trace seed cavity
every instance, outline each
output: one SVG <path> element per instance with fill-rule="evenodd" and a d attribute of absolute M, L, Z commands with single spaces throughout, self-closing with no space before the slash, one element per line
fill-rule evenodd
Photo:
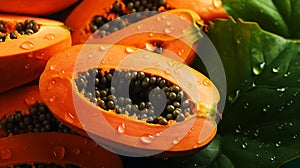
<path fill-rule="evenodd" d="M 40 27 L 36 20 L 30 20 L 28 19 L 23 22 L 19 22 L 12 26 L 12 24 L 3 20 L 0 20 L 0 42 L 4 42 L 8 39 L 14 40 L 15 39 L 19 39 L 17 38 L 21 35 L 30 35 L 35 33 L 39 31 Z"/>
<path fill-rule="evenodd" d="M 190 101 L 187 95 L 180 87 L 161 77 L 150 74 L 140 71 L 134 71 L 112 70 L 109 71 L 100 69 L 91 69 L 84 72 L 79 72 L 78 76 L 75 80 L 79 93 L 80 93 L 91 102 L 105 110 L 113 110 L 115 113 L 128 116 L 134 116 L 138 120 L 142 120 L 148 123 L 153 124 L 167 125 L 170 119 L 179 122 L 184 121 L 189 116 L 193 115 L 192 109 L 195 105 Z M 121 132 L 124 130 L 120 127 Z"/>

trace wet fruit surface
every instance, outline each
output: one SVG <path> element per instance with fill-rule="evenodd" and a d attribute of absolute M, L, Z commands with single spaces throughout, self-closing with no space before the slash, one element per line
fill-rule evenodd
<path fill-rule="evenodd" d="M 110 153 L 88 138 L 80 136 L 54 118 L 50 111 L 44 104 L 39 92 L 37 85 L 32 86 L 22 87 L 17 89 L 0 94 L 0 129 L 0 160 L 1 158 L 0 166 L 3 167 L 65 167 L 73 168 L 84 167 L 95 167 L 99 166 L 110 167 L 121 167 L 121 162 L 117 155 Z M 18 98 L 14 97 L 19 94 Z M 102 158 L 106 160 L 103 160 L 98 158 Z"/>
<path fill-rule="evenodd" d="M 93 45 L 91 44 L 74 46 L 56 55 L 50 59 L 44 72 L 40 79 L 40 88 L 42 96 L 46 101 L 47 105 L 57 118 L 76 131 L 84 135 L 90 132 L 102 138 L 107 139 L 111 142 L 117 142 L 129 147 L 140 148 L 146 150 L 158 150 L 183 151 L 198 148 L 209 142 L 214 135 L 216 130 L 214 118 L 215 118 L 216 106 L 219 98 L 218 93 L 213 85 L 207 78 L 183 64 L 174 60 L 143 50 L 133 48 L 128 52 L 127 46 L 109 45 Z M 166 102 L 160 101 L 163 119 L 158 117 L 149 123 L 137 119 L 142 117 L 142 112 L 134 114 L 130 116 L 128 112 L 138 106 L 138 110 L 146 112 L 145 106 L 154 106 L 160 94 L 165 97 Z M 177 107 L 181 107 L 181 105 L 191 109 L 192 114 L 186 116 L 181 110 L 177 109 L 180 113 L 176 114 L 184 117 L 177 117 L 173 121 L 173 113 Z M 128 97 L 121 94 L 117 87 L 126 87 L 126 79 L 122 86 L 120 82 L 125 78 L 129 76 L 134 77 L 127 83 L 127 87 L 123 93 L 130 95 Z M 138 97 L 135 93 L 130 97 L 131 92 L 138 92 L 143 95 L 150 91 L 149 99 Z M 115 108 L 123 99 L 131 103 L 125 104 L 126 107 Z M 160 80 L 151 87 L 150 82 L 150 77 L 155 77 L 156 81 Z M 102 82 L 110 80 L 112 78 L 110 87 Z M 159 94 L 154 94 L 154 93 L 158 85 L 159 90 Z M 186 130 L 188 132 L 177 132 L 178 129 Z M 184 106 L 186 97 L 190 101 Z M 172 111 L 172 116 L 168 113 L 168 111 Z M 68 59 L 68 66 L 65 66 Z M 177 65 L 178 69 L 172 66 Z M 137 71 L 142 68 L 144 71 Z M 154 95 L 153 100 L 150 95 Z M 179 102 L 173 100 L 177 100 L 177 95 Z M 94 77 L 99 74 L 97 78 Z M 117 114 L 124 113 L 124 115 Z"/>
<path fill-rule="evenodd" d="M 1 52 L 0 57 L 0 71 L 3 80 L 0 83 L 0 92 L 2 92 L 16 87 L 37 79 L 41 73 L 48 59 L 55 53 L 71 45 L 71 38 L 69 30 L 64 27 L 63 23 L 56 21 L 46 19 L 12 15 L 8 15 L 0 14 L 0 42 L 1 40 L 0 47 Z M 14 77 L 18 75 L 18 79 Z"/>

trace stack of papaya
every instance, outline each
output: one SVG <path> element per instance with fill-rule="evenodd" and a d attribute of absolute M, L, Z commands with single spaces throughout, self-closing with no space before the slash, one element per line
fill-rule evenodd
<path fill-rule="evenodd" d="M 220 38 L 227 32 L 219 30 L 225 22 L 238 20 L 240 16 L 228 0 L 197 0 L 193 1 L 171 0 L 44 0 L 37 1 L 27 0 L 18 0 L 12 1 L 0 0 L 0 71 L 1 75 L 0 89 L 0 167 L 109 167 L 113 168 L 169 166 L 174 167 L 233 167 L 240 164 L 226 151 L 221 151 L 228 138 L 221 142 L 223 132 L 232 125 L 222 112 L 226 103 L 225 112 L 234 109 L 228 115 L 238 110 L 230 106 L 239 100 L 249 90 L 238 87 L 246 87 L 251 79 L 241 79 L 242 85 L 229 81 L 226 89 L 226 79 L 232 79 L 231 71 L 239 65 L 231 67 L 225 62 L 232 58 L 228 54 L 234 49 L 222 47 L 220 43 L 236 36 Z M 208 52 L 202 54 L 202 50 L 219 50 L 221 63 L 206 60 L 214 60 L 214 53 Z M 225 69 L 224 76 L 217 74 L 218 78 L 213 77 L 223 64 Z M 253 67 L 254 76 L 263 73 Z M 267 63 L 260 63 L 258 68 L 263 69 Z M 237 138 L 233 141 L 246 141 L 247 138 Z M 247 148 L 247 143 L 243 142 L 241 150 Z M 212 39 L 213 44 L 204 40 L 208 37 Z M 238 36 L 238 45 L 242 41 L 243 36 Z M 236 27 L 229 25 L 227 33 Z M 243 131 L 238 123 L 237 133 Z M 256 88 L 254 81 L 250 88 Z M 245 103 L 243 107 L 248 108 L 249 104 Z M 272 68 L 273 73 L 280 70 Z M 265 106 L 266 112 L 271 106 Z M 239 62 L 241 57 L 235 56 Z M 227 93 L 223 90 L 235 91 Z M 275 155 L 270 161 L 276 160 Z M 252 62 L 258 61 L 255 57 Z"/>

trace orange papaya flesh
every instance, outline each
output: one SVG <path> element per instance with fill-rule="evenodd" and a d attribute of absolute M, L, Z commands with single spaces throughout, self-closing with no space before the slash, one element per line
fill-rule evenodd
<path fill-rule="evenodd" d="M 194 12 L 190 10 L 170 10 L 165 12 L 154 15 L 132 24 L 123 29 L 114 32 L 108 35 L 101 38 L 97 35 L 97 31 L 101 32 L 101 28 L 94 33 L 85 43 L 115 44 L 133 46 L 139 48 L 145 49 L 149 51 L 153 51 L 180 61 L 182 61 L 188 64 L 192 63 L 196 55 L 193 51 L 193 45 L 198 40 L 203 37 L 199 25 L 203 24 L 201 18 Z"/>
<path fill-rule="evenodd" d="M 0 8 L 0 12 L 3 13 L 21 14 L 26 15 L 44 16 L 53 14 L 63 10 L 74 4 L 80 0 L 63 0 L 65 1 L 57 0 L 50 0 L 52 1 L 46 0 L 33 1 L 31 0 L 13 0 L 15 1 L 0 0 L 0 4 L 1 4 Z"/>
<path fill-rule="evenodd" d="M 39 18 L 24 16 L 12 15 L 8 15 L 0 14 L 0 21 L 4 24 L 6 33 L 14 32 L 18 39 L 11 39 L 9 34 L 4 42 L 0 42 L 0 48 L 1 52 L 0 57 L 0 71 L 3 80 L 0 83 L 0 92 L 2 92 L 22 85 L 34 80 L 38 78 L 42 72 L 47 61 L 53 54 L 66 48 L 71 46 L 71 36 L 69 31 L 62 22 Z M 30 33 L 22 35 L 15 29 L 17 24 L 23 25 L 26 21 L 34 20 L 37 24 L 38 30 L 32 34 Z"/>
<path fill-rule="evenodd" d="M 211 21 L 215 21 L 217 19 L 228 19 L 229 17 L 222 5 L 222 1 L 220 0 L 196 0 L 185 2 L 187 1 L 177 0 L 167 0 L 166 5 L 168 8 L 179 9 L 189 9 L 194 11 L 203 19 L 205 23 L 207 23 Z"/>
<path fill-rule="evenodd" d="M 67 165 L 73 165 L 81 167 L 110 167 L 121 168 L 122 164 L 121 159 L 116 155 L 106 150 L 91 140 L 81 136 L 62 133 L 46 132 L 36 133 L 18 135 L 2 138 L 0 138 L 0 148 L 2 159 L 0 163 L 1 167 L 5 166 L 9 166 L 21 164 L 29 164 L 40 163 L 44 164 Z"/>
<path fill-rule="evenodd" d="M 85 45 L 76 45 L 57 54 L 48 61 L 46 68 L 40 78 L 40 87 L 41 95 L 47 105 L 54 115 L 64 123 L 77 132 L 83 135 L 95 135 L 100 142 L 111 145 L 115 148 L 132 150 L 133 149 L 142 152 L 146 150 L 175 152 L 193 150 L 201 147 L 210 142 L 216 133 L 216 126 L 215 119 L 216 107 L 219 100 L 219 94 L 216 88 L 211 81 L 207 78 L 181 62 L 150 52 L 128 46 L 97 44 L 89 44 Z M 144 121 L 129 116 L 116 114 L 114 110 L 104 110 L 97 106 L 82 95 L 78 90 L 75 80 L 79 72 L 83 72 L 94 68 L 101 68 L 103 72 L 116 69 L 137 71 L 142 69 L 143 72 L 160 76 L 179 86 L 186 92 L 190 100 L 196 105 L 193 109 L 194 114 L 188 117 L 183 122 L 178 122 L 170 120 L 166 125 L 154 124 L 150 124 Z M 186 134 L 177 130 L 188 130 Z M 124 127 L 125 131 L 123 132 L 121 127 Z M 175 77 L 170 74 L 175 74 Z"/>
<path fill-rule="evenodd" d="M 16 135 L 11 134 L 7 136 L 4 129 L 0 129 L 0 148 L 2 161 L 0 162 L 0 166 L 8 166 L 26 164 L 26 165 L 39 164 L 74 165 L 82 167 L 96 167 L 100 166 L 109 167 L 122 167 L 121 162 L 118 156 L 109 152 L 98 145 L 90 139 L 77 135 L 64 132 L 63 133 L 53 132 L 33 132 Z M 20 87 L 0 94 L 0 118 L 11 116 L 19 112 L 23 115 L 29 115 L 29 108 L 38 102 L 44 104 L 40 94 L 38 85 L 32 85 L 34 86 Z M 3 120 L 1 120 L 1 128 L 3 124 Z"/>

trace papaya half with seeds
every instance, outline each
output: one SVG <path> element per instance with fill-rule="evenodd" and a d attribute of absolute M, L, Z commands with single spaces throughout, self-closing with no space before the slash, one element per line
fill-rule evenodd
<path fill-rule="evenodd" d="M 191 64 L 194 59 L 195 55 L 193 51 L 193 45 L 202 37 L 200 25 L 203 24 L 199 16 L 194 12 L 190 10 L 176 10 L 171 10 L 161 13 L 159 13 L 132 24 L 120 30 L 114 32 L 108 35 L 101 38 L 97 37 L 97 33 L 101 32 L 102 28 L 96 31 L 85 43 L 106 44 L 111 44 L 126 45 L 144 49 L 158 53 L 186 63 Z M 137 14 L 132 14 L 131 18 Z"/>
<path fill-rule="evenodd" d="M 77 45 L 58 53 L 49 60 L 39 82 L 41 95 L 48 107 L 59 120 L 80 134 L 94 137 L 100 142 L 119 150 L 140 153 L 144 154 L 149 151 L 166 151 L 170 153 L 188 151 L 202 147 L 210 142 L 216 134 L 217 127 L 215 120 L 219 98 L 218 90 L 208 78 L 183 63 L 155 53 L 129 46 L 102 44 L 88 44 L 84 45 Z"/>
<path fill-rule="evenodd" d="M 63 0 L 65 1 L 57 0 L 50 0 L 52 1 L 46 0 L 33 1 L 31 0 L 16 0 L 10 1 L 4 0 L 0 0 L 0 4 L 1 4 L 0 8 L 0 12 L 3 13 L 26 14 L 24 15 L 35 15 L 44 16 L 53 14 L 61 11 L 68 8 L 69 7 L 77 2 L 79 2 L 79 0 Z"/>
<path fill-rule="evenodd" d="M 50 165 L 52 164 L 62 166 L 64 165 L 70 167 L 112 167 L 121 168 L 122 164 L 120 158 L 116 155 L 106 150 L 88 138 L 73 134 L 62 132 L 38 132 L 24 133 L 16 135 L 11 134 L 7 136 L 5 135 L 3 126 L 7 124 L 3 122 L 13 122 L 14 119 L 14 127 L 20 127 L 19 129 L 25 128 L 21 126 L 21 123 L 26 124 L 26 122 L 31 122 L 15 114 L 19 113 L 22 115 L 27 115 L 34 110 L 29 108 L 38 102 L 43 104 L 43 101 L 40 95 L 38 85 L 33 85 L 35 86 L 22 87 L 2 93 L 0 93 L 0 116 L 1 120 L 0 143 L 1 159 L 0 166 L 2 167 L 6 166 L 23 165 L 27 166 L 34 165 Z M 29 116 L 33 124 L 35 116 Z M 4 119 L 4 117 L 9 116 L 8 119 Z M 37 118 L 40 120 L 42 115 Z M 16 126 L 17 120 L 20 120 Z"/>
<path fill-rule="evenodd" d="M 0 72 L 2 75 L 2 79 L 0 83 L 0 92 L 1 92 L 20 86 L 36 79 L 40 76 L 48 59 L 55 53 L 71 46 L 71 36 L 69 31 L 62 22 L 39 18 L 14 15 L 8 15 L 0 14 L 0 48 L 1 52 L 0 57 Z"/>

